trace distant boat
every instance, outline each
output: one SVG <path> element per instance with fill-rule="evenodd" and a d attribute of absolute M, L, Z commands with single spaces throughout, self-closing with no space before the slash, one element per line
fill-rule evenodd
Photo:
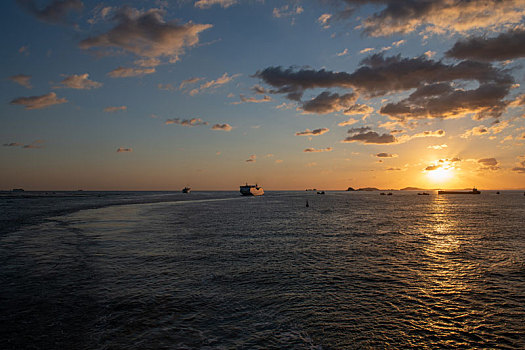
<path fill-rule="evenodd" d="M 317 194 L 323 195 L 326 193 L 323 191 L 318 191 Z"/>
<path fill-rule="evenodd" d="M 387 195 L 383 192 L 381 192 L 380 195 Z"/>
<path fill-rule="evenodd" d="M 11 192 L 24 192 L 25 190 L 21 188 L 16 188 L 11 190 L 13 191 Z"/>
<path fill-rule="evenodd" d="M 474 188 L 470 191 L 444 191 L 442 190 L 438 191 L 438 193 L 439 195 L 444 194 L 478 194 L 482 193 L 475 188 Z"/>
<path fill-rule="evenodd" d="M 394 195 L 390 192 L 386 194 L 390 196 L 392 195 Z"/>
<path fill-rule="evenodd" d="M 316 191 L 316 189 L 314 188 L 310 189 L 306 189 L 306 191 Z"/>
<path fill-rule="evenodd" d="M 429 193 L 425 192 L 420 192 L 422 193 L 418 193 L 418 195 L 429 195 Z"/>
<path fill-rule="evenodd" d="M 258 186 L 257 184 L 253 185 L 248 185 L 247 182 L 244 186 L 240 186 L 240 193 L 245 196 L 259 196 L 264 194 L 264 192 L 263 188 Z"/>
<path fill-rule="evenodd" d="M 190 193 L 191 189 L 192 188 L 186 187 L 182 190 L 182 193 Z"/>

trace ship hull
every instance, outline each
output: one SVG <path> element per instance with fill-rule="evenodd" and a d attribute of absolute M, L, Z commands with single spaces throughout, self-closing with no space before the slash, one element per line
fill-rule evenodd
<path fill-rule="evenodd" d="M 439 195 L 444 194 L 479 194 L 482 192 L 478 191 L 471 191 L 467 192 L 455 191 L 438 191 L 438 192 Z"/>
<path fill-rule="evenodd" d="M 240 186 L 240 193 L 244 196 L 259 196 L 264 194 L 264 190 L 260 187 L 244 186 Z"/>

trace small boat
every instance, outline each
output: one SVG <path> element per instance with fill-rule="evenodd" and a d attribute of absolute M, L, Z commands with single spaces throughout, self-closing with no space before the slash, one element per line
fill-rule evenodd
<path fill-rule="evenodd" d="M 323 191 L 318 191 L 317 194 L 323 195 L 326 193 Z"/>
<path fill-rule="evenodd" d="M 386 194 L 389 196 L 394 195 L 390 192 Z"/>
<path fill-rule="evenodd" d="M 417 194 L 419 195 L 429 195 L 429 193 L 423 192 L 419 193 Z"/>
<path fill-rule="evenodd" d="M 470 191 L 447 191 L 439 190 L 438 193 L 439 195 L 444 194 L 478 194 L 482 193 L 475 188 L 474 188 Z"/>
<path fill-rule="evenodd" d="M 385 192 L 381 192 L 380 195 L 382 195 L 382 196 L 387 194 L 383 193 Z"/>
<path fill-rule="evenodd" d="M 192 188 L 186 187 L 184 189 L 183 187 L 182 193 L 190 193 L 191 189 Z"/>
<path fill-rule="evenodd" d="M 247 182 L 244 186 L 240 186 L 240 193 L 245 196 L 259 196 L 264 194 L 264 192 L 263 188 L 258 186 L 257 184 L 253 185 L 248 185 Z"/>
<path fill-rule="evenodd" d="M 15 188 L 11 190 L 13 191 L 11 192 L 22 192 L 26 191 L 22 188 Z"/>

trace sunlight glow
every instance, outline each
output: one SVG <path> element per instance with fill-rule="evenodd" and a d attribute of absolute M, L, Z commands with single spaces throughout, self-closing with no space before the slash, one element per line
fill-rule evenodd
<path fill-rule="evenodd" d="M 439 168 L 428 172 L 427 175 L 432 182 L 437 183 L 444 183 L 450 180 L 453 176 L 453 169 L 451 168 L 443 168 L 441 167 Z"/>

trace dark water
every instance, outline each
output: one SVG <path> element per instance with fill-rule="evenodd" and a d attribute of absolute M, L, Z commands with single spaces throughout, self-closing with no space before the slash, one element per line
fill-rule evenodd
<path fill-rule="evenodd" d="M 241 198 L 236 192 L 194 192 L 188 195 L 169 193 L 118 193 L 42 196 L 0 197 L 3 212 L 0 236 L 0 332 L 3 349 L 262 349 L 525 348 L 525 197 L 522 192 L 503 192 L 500 196 L 488 191 L 478 196 L 418 196 L 413 192 L 394 192 L 394 196 L 380 196 L 376 193 L 327 192 L 324 196 L 306 192 L 267 192 L 263 197 Z"/>

